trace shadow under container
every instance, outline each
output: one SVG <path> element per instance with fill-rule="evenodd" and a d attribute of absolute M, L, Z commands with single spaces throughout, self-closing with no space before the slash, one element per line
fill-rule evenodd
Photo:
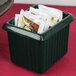
<path fill-rule="evenodd" d="M 61 21 L 52 28 L 51 28 L 44 33 L 43 34 L 39 34 L 25 30 L 21 28 L 15 26 L 14 24 L 15 22 L 14 23 L 14 18 L 13 18 L 4 24 L 3 29 L 7 31 L 8 35 L 9 46 L 11 59 L 12 62 L 23 67 L 27 67 L 26 68 L 39 73 L 43 73 L 44 72 L 49 68 L 56 62 L 61 58 L 67 53 L 68 43 L 69 30 L 69 26 L 70 22 L 72 22 L 74 20 L 74 16 L 73 18 L 72 14 L 65 12 L 63 12 L 63 20 Z M 37 8 L 38 8 L 38 5 L 36 5 L 32 7 Z"/>

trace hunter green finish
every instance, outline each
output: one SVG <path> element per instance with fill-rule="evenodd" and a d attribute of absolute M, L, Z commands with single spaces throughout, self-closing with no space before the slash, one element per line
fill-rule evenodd
<path fill-rule="evenodd" d="M 49 68 L 57 61 L 65 55 L 67 51 L 68 45 L 69 28 L 70 21 L 71 23 L 74 19 L 73 15 L 69 13 L 63 12 L 63 16 L 64 16 L 63 20 L 61 21 L 52 28 L 51 28 L 44 33 L 43 34 L 39 34 L 25 30 L 21 28 L 15 26 L 14 23 L 14 18 L 13 18 L 4 24 L 3 29 L 7 31 L 8 35 L 9 46 L 10 50 L 11 61 L 16 64 L 21 65 L 19 66 L 25 67 L 31 70 L 39 73 L 43 73 L 44 72 Z M 39 6 L 37 5 L 33 6 L 33 7 L 37 8 Z"/>

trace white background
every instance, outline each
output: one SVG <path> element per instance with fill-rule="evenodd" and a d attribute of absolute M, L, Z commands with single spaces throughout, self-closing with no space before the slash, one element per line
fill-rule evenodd
<path fill-rule="evenodd" d="M 76 0 L 14 0 L 15 3 L 22 3 L 35 4 L 43 4 L 56 5 L 65 5 L 76 6 Z"/>

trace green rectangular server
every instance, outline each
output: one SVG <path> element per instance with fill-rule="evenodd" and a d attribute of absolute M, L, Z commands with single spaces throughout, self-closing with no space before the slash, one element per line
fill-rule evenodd
<path fill-rule="evenodd" d="M 39 73 L 43 73 L 44 72 L 49 68 L 56 62 L 61 58 L 67 53 L 68 43 L 69 30 L 69 26 L 70 22 L 72 22 L 74 19 L 73 15 L 69 13 L 65 12 L 63 12 L 63 20 L 61 21 L 52 28 L 51 28 L 44 33 L 43 34 L 39 34 L 32 32 L 26 30 L 18 27 L 14 25 L 15 21 L 14 23 L 14 18 L 13 18 L 4 24 L 3 29 L 7 31 L 8 35 L 9 46 L 10 50 L 11 61 L 16 64 L 31 70 Z M 37 8 L 38 8 L 38 5 L 36 5 L 32 7 Z"/>

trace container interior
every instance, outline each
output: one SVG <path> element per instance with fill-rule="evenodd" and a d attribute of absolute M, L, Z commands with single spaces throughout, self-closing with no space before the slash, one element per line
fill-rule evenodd
<path fill-rule="evenodd" d="M 13 18 L 9 21 L 9 24 L 12 24 L 10 25 L 15 26 L 15 17 Z M 68 13 L 63 12 L 63 19 L 69 15 Z M 23 29 L 22 27 L 21 29 Z M 37 8 L 37 7 L 36 6 L 36 8 Z M 29 9 L 28 8 L 28 10 L 29 10 Z M 16 27 L 17 27 L 17 26 L 16 25 Z"/>

